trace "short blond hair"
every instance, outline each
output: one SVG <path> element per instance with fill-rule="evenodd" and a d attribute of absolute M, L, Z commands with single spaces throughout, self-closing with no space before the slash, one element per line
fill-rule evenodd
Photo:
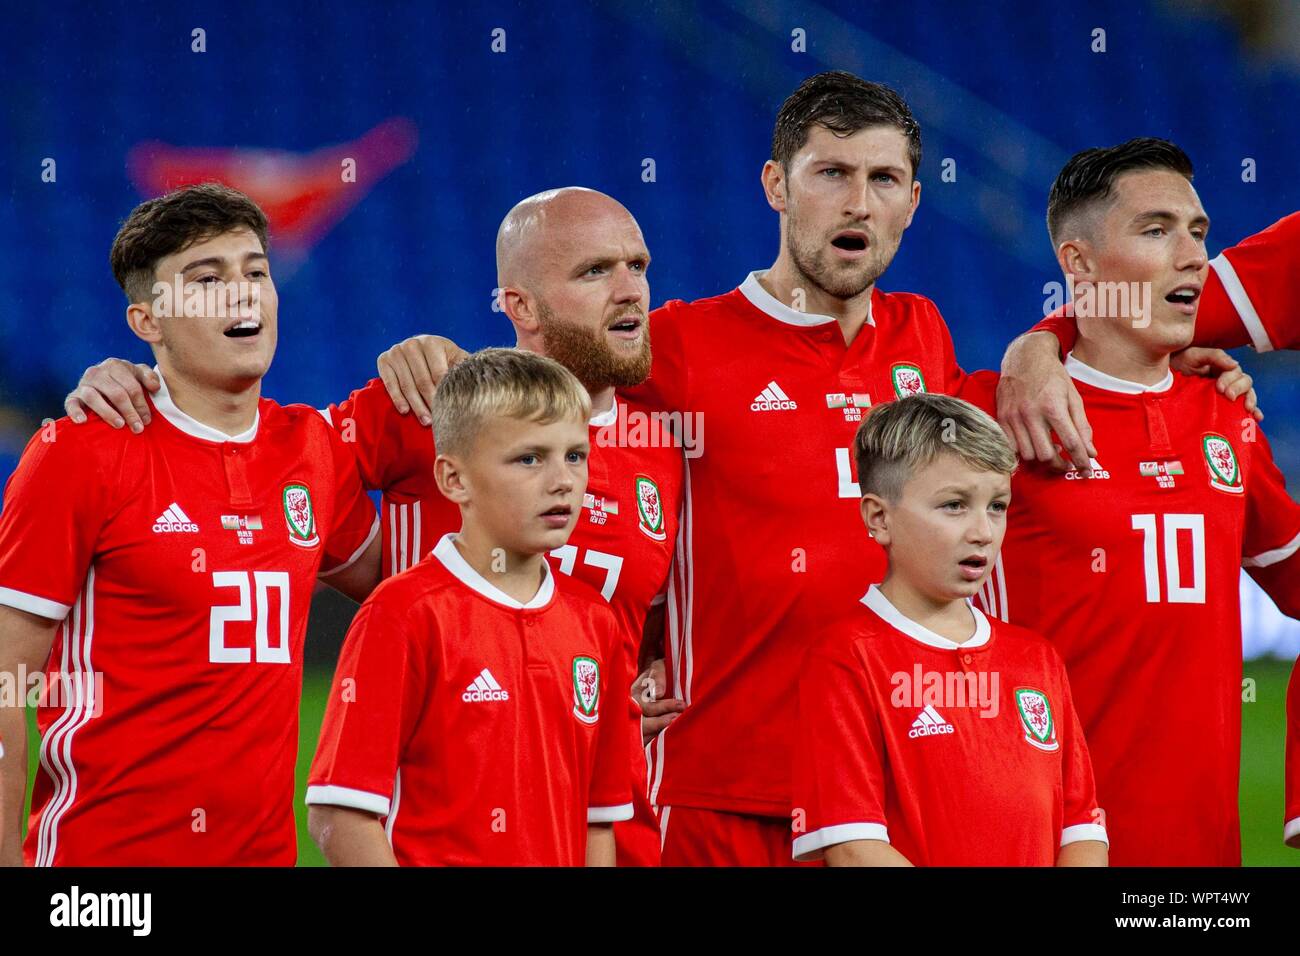
<path fill-rule="evenodd" d="M 976 469 L 1012 474 L 1017 466 L 1016 456 L 1001 429 L 989 415 L 970 403 L 947 396 L 923 393 L 874 407 L 857 431 L 854 448 L 860 487 L 863 494 L 872 493 L 893 502 L 898 500 L 908 479 L 942 453 L 952 453 Z"/>
<path fill-rule="evenodd" d="M 537 354 L 514 348 L 487 348 L 473 354 L 452 368 L 439 384 L 430 409 L 436 448 L 441 453 L 464 453 L 487 420 L 494 417 L 506 417 L 546 424 L 565 419 L 587 422 L 591 414 L 590 396 L 576 377 L 558 362 Z"/>

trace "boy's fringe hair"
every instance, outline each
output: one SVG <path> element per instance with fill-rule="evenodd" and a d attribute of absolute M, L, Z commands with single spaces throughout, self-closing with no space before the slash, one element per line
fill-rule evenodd
<path fill-rule="evenodd" d="M 437 449 L 440 453 L 464 453 L 486 420 L 493 417 L 508 417 L 548 424 L 562 419 L 589 420 L 591 412 L 590 396 L 572 373 L 554 360 L 516 348 L 487 348 L 475 353 L 451 369 L 438 386 L 431 408 L 432 425 Z"/>
<path fill-rule="evenodd" d="M 892 502 L 897 501 L 907 480 L 941 453 L 949 451 L 977 469 L 1011 474 L 1016 469 L 1017 459 L 1000 427 L 988 414 L 970 403 L 947 396 L 924 393 L 875 406 L 859 428 L 854 440 L 854 449 L 861 491 L 878 495 Z"/>

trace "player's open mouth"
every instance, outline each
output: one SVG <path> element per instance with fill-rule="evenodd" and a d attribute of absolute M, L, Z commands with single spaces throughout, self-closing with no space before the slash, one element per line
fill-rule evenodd
<path fill-rule="evenodd" d="M 633 340 L 640 336 L 643 320 L 637 316 L 629 316 L 616 321 L 608 327 L 608 331 L 621 338 Z"/>
<path fill-rule="evenodd" d="M 856 258 L 866 253 L 869 243 L 869 237 L 865 232 L 854 230 L 847 230 L 836 234 L 830 242 L 844 258 Z"/>
<path fill-rule="evenodd" d="M 260 320 L 241 320 L 228 326 L 223 333 L 226 337 L 233 338 L 241 338 L 254 337 L 260 334 L 261 324 Z"/>
<path fill-rule="evenodd" d="M 977 580 L 983 576 L 988 564 L 988 558 L 981 556 L 971 556 L 959 562 L 962 576 L 968 580 Z"/>
<path fill-rule="evenodd" d="M 1194 315 L 1197 301 L 1201 292 L 1201 286 L 1193 284 L 1187 284 L 1178 287 L 1165 296 L 1166 301 L 1178 307 L 1178 310 L 1187 315 Z"/>
<path fill-rule="evenodd" d="M 554 528 L 563 528 L 568 524 L 572 514 L 572 506 L 557 506 L 546 511 L 541 514 L 542 521 L 549 527 Z"/>

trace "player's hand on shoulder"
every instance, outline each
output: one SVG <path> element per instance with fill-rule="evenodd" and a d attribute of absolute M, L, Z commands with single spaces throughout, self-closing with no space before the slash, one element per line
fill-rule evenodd
<path fill-rule="evenodd" d="M 1056 338 L 1050 332 L 1024 334 L 1009 346 L 1004 357 L 996 395 L 998 420 L 1018 455 L 1026 461 L 1036 460 L 1063 471 L 1069 468 L 1051 437 L 1053 430 L 1073 462 L 1085 465 L 1097 454 L 1082 401 L 1074 384 L 1061 362 Z"/>
<path fill-rule="evenodd" d="M 645 746 L 685 710 L 684 700 L 666 697 L 667 689 L 665 660 L 661 658 L 654 661 L 633 681 L 632 694 L 642 711 L 642 736 Z"/>
<path fill-rule="evenodd" d="M 467 357 L 469 353 L 447 338 L 435 335 L 419 335 L 407 339 L 385 351 L 377 358 L 377 369 L 392 401 L 402 415 L 413 411 L 422 424 L 429 425 L 431 421 L 429 411 L 436 388 L 449 369 Z"/>
<path fill-rule="evenodd" d="M 1170 362 L 1174 370 L 1184 374 L 1217 378 L 1216 389 L 1232 402 L 1244 395 L 1246 409 L 1258 421 L 1262 421 L 1264 416 L 1258 405 L 1252 378 L 1231 355 L 1220 349 L 1190 347 L 1171 356 Z"/>
<path fill-rule="evenodd" d="M 87 369 L 83 374 L 76 388 L 65 397 L 64 410 L 75 424 L 86 423 L 88 411 L 109 423 L 114 428 L 128 426 L 137 435 L 152 419 L 144 391 L 157 392 L 161 386 L 161 379 L 149 366 L 115 358 L 109 358 Z"/>

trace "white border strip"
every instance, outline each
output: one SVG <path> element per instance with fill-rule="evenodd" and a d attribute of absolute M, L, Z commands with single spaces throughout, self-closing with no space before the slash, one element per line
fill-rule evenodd
<path fill-rule="evenodd" d="M 1300 532 L 1290 542 L 1276 549 L 1271 550 L 1252 557 L 1243 558 L 1242 567 L 1267 567 L 1287 559 L 1300 550 Z"/>
<path fill-rule="evenodd" d="M 73 606 L 64 604 L 10 588 L 0 587 L 0 605 L 8 606 L 55 621 L 61 621 L 65 619 Z"/>
<path fill-rule="evenodd" d="M 858 822 L 841 824 L 824 827 L 796 838 L 793 843 L 792 853 L 795 860 L 800 862 L 821 858 L 826 847 L 859 840 L 877 840 L 889 844 L 888 830 L 884 824 L 876 823 Z"/>
<path fill-rule="evenodd" d="M 308 786 L 304 800 L 307 805 L 330 805 L 346 807 L 374 813 L 380 816 L 387 816 L 391 811 L 392 800 L 381 795 L 351 788 L 333 785 Z"/>
<path fill-rule="evenodd" d="M 1105 827 L 1098 824 L 1080 824 L 1066 827 L 1062 830 L 1060 846 L 1063 847 L 1071 843 L 1083 841 L 1094 841 L 1103 842 L 1109 847 L 1108 835 Z"/>
<path fill-rule="evenodd" d="M 338 573 L 350 567 L 357 562 L 374 539 L 380 528 L 380 520 L 377 514 L 374 519 L 370 530 L 365 540 L 357 550 L 347 559 L 343 563 L 328 571 L 318 573 L 317 578 L 325 578 Z"/>
<path fill-rule="evenodd" d="M 632 819 L 634 814 L 634 805 L 630 802 L 623 805 L 608 807 L 589 807 L 586 821 L 590 824 L 598 824 L 618 822 Z"/>
<path fill-rule="evenodd" d="M 1231 263 L 1223 253 L 1208 263 L 1218 276 L 1243 325 L 1249 334 L 1253 347 L 1260 353 L 1271 351 L 1275 348 L 1268 336 L 1267 331 L 1244 286 Z"/>

